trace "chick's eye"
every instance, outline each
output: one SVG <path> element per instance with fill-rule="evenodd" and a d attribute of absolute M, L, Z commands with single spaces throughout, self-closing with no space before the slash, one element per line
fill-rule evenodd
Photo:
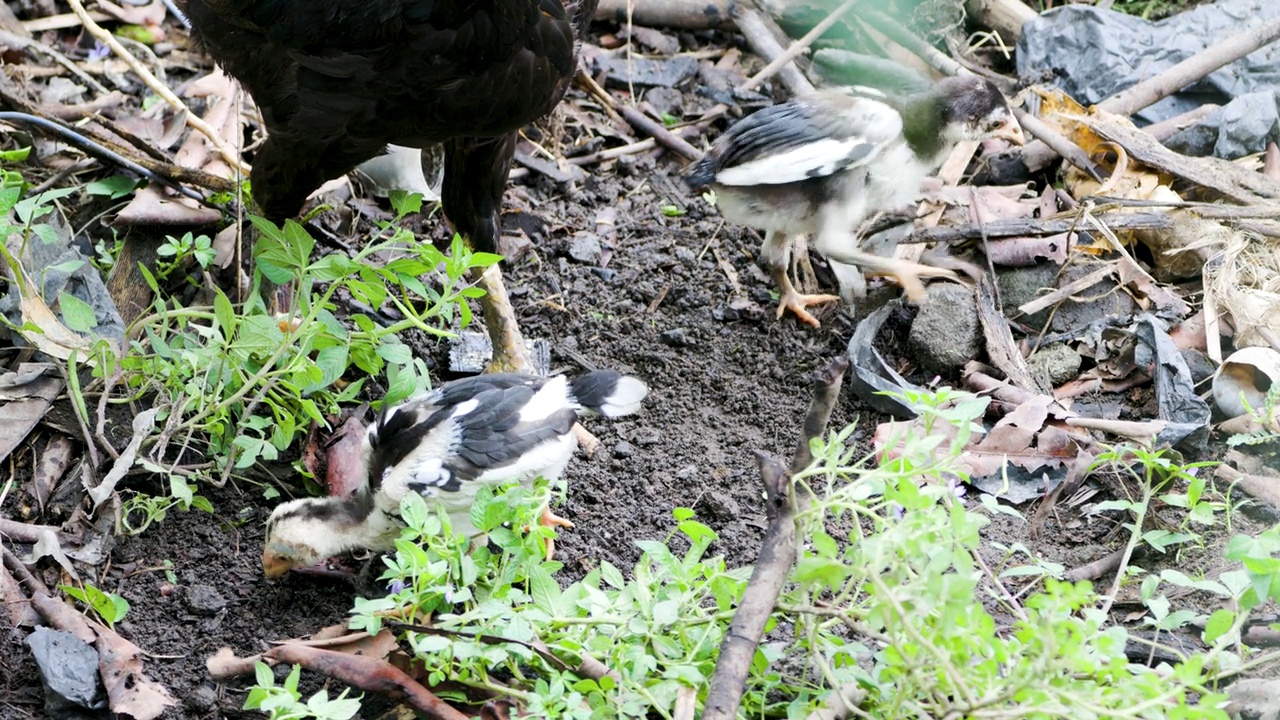
<path fill-rule="evenodd" d="M 999 129 L 1003 125 L 1005 121 L 1002 119 L 994 119 L 987 122 L 986 129 L 988 131 L 994 131 Z"/>

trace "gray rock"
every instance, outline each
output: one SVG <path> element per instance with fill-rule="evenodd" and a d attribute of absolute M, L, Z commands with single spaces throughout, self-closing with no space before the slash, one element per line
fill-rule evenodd
<path fill-rule="evenodd" d="M 1231 703 L 1232 717 L 1247 718 L 1251 720 L 1280 720 L 1280 681 L 1273 679 L 1247 678 L 1233 682 L 1227 690 Z"/>
<path fill-rule="evenodd" d="M 981 332 L 975 299 L 971 290 L 953 283 L 938 283 L 929 288 L 928 295 L 912 325 L 908 339 L 909 350 L 916 355 L 919 366 L 927 371 L 945 375 L 956 373 L 970 360 L 975 358 L 981 350 Z"/>
<path fill-rule="evenodd" d="M 587 232 L 578 232 L 570 241 L 568 252 L 573 259 L 583 263 L 593 265 L 598 264 L 602 253 L 602 248 L 600 240 L 595 234 Z"/>
<path fill-rule="evenodd" d="M 679 91 L 671 88 L 655 87 L 646 92 L 644 97 L 654 108 L 659 114 L 668 114 L 678 118 L 684 114 L 684 95 Z"/>
<path fill-rule="evenodd" d="M 1054 343 L 1037 350 L 1032 356 L 1027 359 L 1027 364 L 1033 375 L 1043 375 L 1047 377 L 1051 386 L 1055 387 L 1076 377 L 1083 361 L 1080 355 L 1064 343 Z"/>
<path fill-rule="evenodd" d="M 685 347 L 691 345 L 692 341 L 689 337 L 687 331 L 683 328 L 674 328 L 662 332 L 659 336 L 660 342 L 672 347 Z"/>
<path fill-rule="evenodd" d="M 1118 315 L 1127 317 L 1139 311 L 1134 302 L 1126 293 L 1114 291 L 1116 282 L 1114 278 L 1104 280 L 1076 293 L 1076 297 L 1089 299 L 1083 303 L 1068 299 L 1062 302 L 1055 309 L 1051 307 L 1029 316 L 1019 316 L 1018 307 L 1045 294 L 1050 289 L 1056 289 L 1096 271 L 1099 266 L 1086 262 L 1070 264 L 1058 277 L 1060 267 L 1053 263 L 1042 263 L 1028 267 L 999 271 L 997 275 L 1001 296 L 1002 308 L 1006 316 L 1038 329 L 1050 322 L 1051 332 L 1064 332 L 1084 327 L 1103 317 Z"/>
<path fill-rule="evenodd" d="M 223 610 L 227 604 L 226 599 L 212 586 L 204 584 L 195 584 L 189 586 L 185 594 L 185 605 L 192 612 L 199 615 L 212 616 Z"/>
<path fill-rule="evenodd" d="M 630 457 L 635 454 L 636 448 L 630 443 L 626 441 L 619 441 L 613 449 L 613 456 L 620 459 Z"/>

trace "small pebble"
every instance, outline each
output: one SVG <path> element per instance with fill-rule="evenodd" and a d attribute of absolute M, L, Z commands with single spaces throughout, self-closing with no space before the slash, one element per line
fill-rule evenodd
<path fill-rule="evenodd" d="M 215 589 L 211 586 L 206 584 L 194 584 L 188 588 L 185 597 L 185 605 L 192 612 L 201 615 L 212 616 L 223 610 L 227 604 L 225 598 Z"/>
<path fill-rule="evenodd" d="M 625 458 L 633 456 L 636 450 L 633 445 L 625 441 L 620 441 L 613 449 L 613 454 L 615 458 Z"/>
<path fill-rule="evenodd" d="M 616 271 L 611 269 L 598 267 L 592 267 L 590 271 L 606 282 L 611 281 L 616 275 Z"/>
<path fill-rule="evenodd" d="M 601 241 L 595 234 L 587 232 L 579 232 L 571 239 L 569 244 L 568 253 L 573 259 L 585 264 L 598 265 L 602 251 Z"/>
<path fill-rule="evenodd" d="M 674 328 L 662 332 L 659 336 L 660 342 L 669 346 L 676 347 L 685 347 L 692 344 L 686 330 L 682 328 Z"/>

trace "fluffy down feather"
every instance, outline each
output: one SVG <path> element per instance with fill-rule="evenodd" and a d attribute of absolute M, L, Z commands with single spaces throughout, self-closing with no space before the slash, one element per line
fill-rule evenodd
<path fill-rule="evenodd" d="M 487 374 L 447 383 L 427 394 L 385 410 L 367 432 L 361 454 L 369 482 L 349 498 L 306 498 L 278 505 L 268 521 L 263 566 L 269 578 L 355 548 L 388 550 L 404 525 L 399 516 L 400 501 L 411 491 L 439 501 L 449 513 L 456 533 L 476 534 L 469 520 L 470 507 L 480 485 L 513 482 L 531 483 L 535 478 L 560 479 L 578 443 L 571 429 L 580 415 L 595 414 L 613 418 L 637 413 L 649 389 L 640 379 L 611 371 L 596 371 L 571 379 L 561 376 L 550 378 L 519 374 Z"/>
<path fill-rule="evenodd" d="M 961 140 L 1000 136 L 1020 144 L 1024 138 L 1004 96 L 987 80 L 970 76 L 945 79 L 924 93 L 899 99 L 860 88 L 828 89 L 805 95 L 746 117 L 726 131 L 687 175 L 691 186 L 709 186 L 716 192 L 717 204 L 726 219 L 766 231 L 763 253 L 782 294 L 777 316 L 790 309 L 810 325 L 819 325 L 804 307 L 840 299 L 832 295 L 801 295 L 788 277 L 792 235 L 815 234 L 814 248 L 830 260 L 848 298 L 862 294 L 863 281 L 857 267 L 899 276 L 910 297 L 918 300 L 923 288 L 918 276 L 949 273 L 874 255 L 859 249 L 856 230 L 878 213 L 899 209 L 914 202 L 925 178 L 936 169 Z"/>

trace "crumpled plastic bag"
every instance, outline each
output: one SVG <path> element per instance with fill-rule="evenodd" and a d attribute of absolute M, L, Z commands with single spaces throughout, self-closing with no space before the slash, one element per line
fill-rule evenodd
<path fill-rule="evenodd" d="M 1155 22 L 1087 5 L 1068 5 L 1045 12 L 1025 23 L 1017 46 L 1018 74 L 1025 80 L 1055 84 L 1084 105 L 1095 104 L 1194 55 L 1220 41 L 1280 15 L 1280 4 L 1271 0 L 1219 0 Z M 1202 80 L 1134 114 L 1133 119 L 1140 126 L 1177 116 L 1207 103 L 1224 105 L 1197 128 L 1179 134 L 1169 147 L 1190 154 L 1211 154 L 1229 159 L 1264 150 L 1268 140 L 1280 141 L 1277 84 L 1280 73 L 1280 49 L 1272 44 L 1208 75 Z"/>

